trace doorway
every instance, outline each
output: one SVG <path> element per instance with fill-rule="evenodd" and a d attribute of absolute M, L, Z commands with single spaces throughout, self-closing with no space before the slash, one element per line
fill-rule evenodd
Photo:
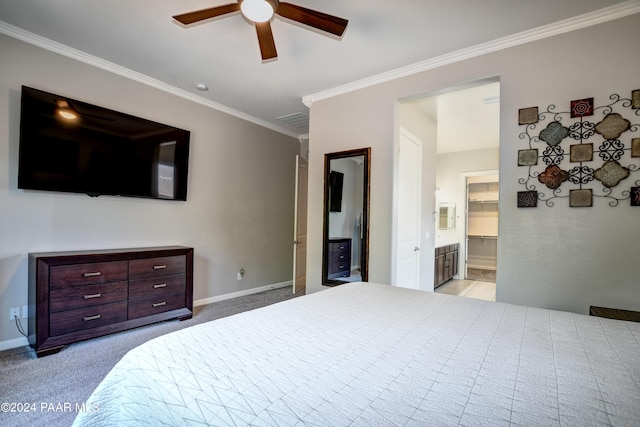
<path fill-rule="evenodd" d="M 295 194 L 294 213 L 294 231 L 293 282 L 293 294 L 304 294 L 306 291 L 306 267 L 307 215 L 308 171 L 308 161 L 297 154 L 296 159 Z"/>
<path fill-rule="evenodd" d="M 500 82 L 498 76 L 487 79 L 464 83 L 424 96 L 416 96 L 400 101 L 398 111 L 398 141 L 402 139 L 403 129 L 419 137 L 423 144 L 421 164 L 422 176 L 420 221 L 417 225 L 419 244 L 415 246 L 420 265 L 417 289 L 430 291 L 456 280 L 466 280 L 467 233 L 466 216 L 467 204 L 466 181 L 460 181 L 464 174 L 473 174 L 482 171 L 499 170 L 500 118 Z M 398 285 L 398 278 L 406 271 L 399 259 L 399 229 L 401 222 L 397 205 L 401 189 L 394 183 L 394 237 L 396 243 L 392 257 L 392 283 Z M 394 167 L 398 170 L 395 179 L 399 181 L 401 168 L 396 160 Z"/>
<path fill-rule="evenodd" d="M 500 125 L 500 82 L 496 80 L 490 81 L 481 81 L 450 89 L 441 94 L 424 100 L 423 104 L 430 117 L 437 123 L 435 196 L 434 205 L 435 238 L 434 244 L 436 255 L 443 251 L 453 253 L 452 262 L 457 262 L 457 268 L 451 267 L 448 271 L 455 272 L 437 281 L 439 270 L 435 265 L 434 285 L 438 286 L 436 292 L 448 293 L 485 299 L 495 299 L 495 277 L 497 269 L 496 251 L 498 239 L 497 226 Z M 443 206 L 447 213 L 453 211 L 443 226 Z"/>
<path fill-rule="evenodd" d="M 467 197 L 466 220 L 466 236 L 465 279 L 496 283 L 499 206 L 499 175 L 497 174 L 466 176 L 466 193 Z"/>

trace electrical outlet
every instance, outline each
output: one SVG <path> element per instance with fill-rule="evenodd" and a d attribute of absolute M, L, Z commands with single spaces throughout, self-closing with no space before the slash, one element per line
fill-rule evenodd
<path fill-rule="evenodd" d="M 19 307 L 11 307 L 10 310 L 10 315 L 9 319 L 11 320 L 15 320 L 16 317 L 20 317 Z"/>

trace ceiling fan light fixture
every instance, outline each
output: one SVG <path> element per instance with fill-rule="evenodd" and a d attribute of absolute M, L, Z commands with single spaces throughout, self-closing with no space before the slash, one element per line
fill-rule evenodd
<path fill-rule="evenodd" d="M 277 7 L 277 2 L 272 0 L 243 0 L 241 4 L 241 12 L 246 18 L 253 22 L 265 22 L 270 20 L 273 16 Z"/>
<path fill-rule="evenodd" d="M 270 21 L 276 13 L 284 19 L 294 21 L 303 25 L 341 37 L 348 24 L 348 20 L 304 7 L 276 0 L 239 0 L 229 4 L 172 16 L 175 20 L 184 25 L 188 25 L 234 13 L 241 12 L 243 18 L 255 28 L 263 62 L 277 58 L 277 52 Z"/>

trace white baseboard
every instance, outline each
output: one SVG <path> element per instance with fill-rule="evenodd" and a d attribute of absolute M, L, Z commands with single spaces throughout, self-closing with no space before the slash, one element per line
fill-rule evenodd
<path fill-rule="evenodd" d="M 197 300 L 193 302 L 194 307 L 204 305 L 235 298 L 262 292 L 272 290 L 289 286 L 293 286 L 293 280 L 284 282 L 263 286 L 242 291 L 235 292 L 218 296 Z"/>
<path fill-rule="evenodd" d="M 293 286 L 293 280 L 264 286 L 247 290 L 235 292 L 223 295 L 197 300 L 193 302 L 194 307 L 213 303 L 239 297 L 290 286 Z M 28 345 L 29 345 L 28 340 L 24 337 L 2 341 L 0 341 L 0 351 L 7 350 Z"/>
<path fill-rule="evenodd" d="M 0 351 L 2 351 L 20 347 L 29 345 L 27 338 L 23 337 L 19 337 L 21 338 L 9 339 L 11 340 L 0 341 Z"/>

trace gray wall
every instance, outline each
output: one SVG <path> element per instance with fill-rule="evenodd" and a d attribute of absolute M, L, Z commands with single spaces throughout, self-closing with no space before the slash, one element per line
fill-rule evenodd
<path fill-rule="evenodd" d="M 586 313 L 590 304 L 640 310 L 640 294 L 634 266 L 636 261 L 636 241 L 640 233 L 638 210 L 627 205 L 612 208 L 599 200 L 593 208 L 569 208 L 567 203 L 557 203 L 554 208 L 517 209 L 516 194 L 523 187 L 517 183 L 525 172 L 517 166 L 517 152 L 523 142 L 517 136 L 523 131 L 517 121 L 518 109 L 532 106 L 565 105 L 571 100 L 595 96 L 597 106 L 604 104 L 612 92 L 629 96 L 631 91 L 639 88 L 640 57 L 637 53 L 637 41 L 640 37 L 640 14 L 499 51 L 316 102 L 311 107 L 311 141 L 309 202 L 307 287 L 310 292 L 322 290 L 320 270 L 322 223 L 322 165 L 324 153 L 367 146 L 372 146 L 371 176 L 370 281 L 387 283 L 391 280 L 394 153 L 398 123 L 395 107 L 397 100 L 429 94 L 467 82 L 499 76 L 501 83 L 500 208 L 500 236 L 498 254 L 497 299 L 506 302 Z M 436 171 L 423 166 L 423 175 Z"/>
<path fill-rule="evenodd" d="M 27 305 L 27 252 L 174 245 L 185 245 L 195 247 L 194 299 L 202 301 L 227 294 L 290 281 L 292 277 L 292 251 L 295 157 L 299 152 L 299 142 L 295 139 L 201 105 L 19 41 L 0 35 L 0 199 L 0 344 L 0 348 L 22 343 L 14 323 L 8 320 L 9 307 Z M 21 85 L 26 85 L 192 131 L 188 202 L 176 202 L 102 196 L 94 199 L 83 195 L 17 190 L 17 176 Z M 237 281 L 236 273 L 242 266 L 246 272 L 243 281 Z"/>

